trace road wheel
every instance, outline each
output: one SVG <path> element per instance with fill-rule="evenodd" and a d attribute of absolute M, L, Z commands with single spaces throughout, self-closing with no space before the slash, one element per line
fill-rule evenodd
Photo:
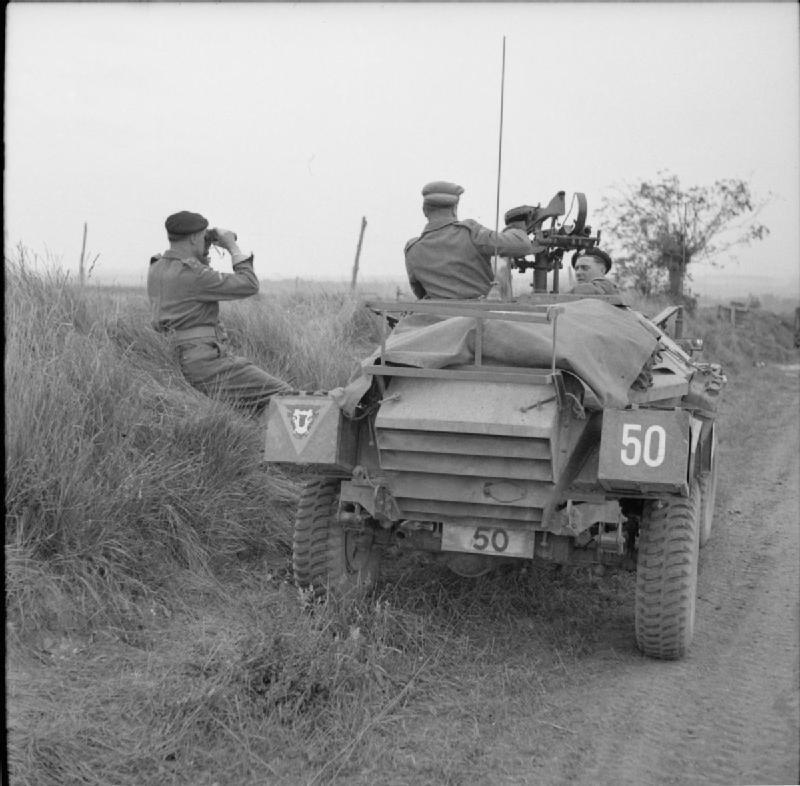
<path fill-rule="evenodd" d="M 301 589 L 312 588 L 315 598 L 323 598 L 331 588 L 347 590 L 357 587 L 370 587 L 377 579 L 380 565 L 381 549 L 374 542 L 374 531 L 368 527 L 361 533 L 345 528 L 339 518 L 339 502 L 340 480 L 331 478 L 318 478 L 306 483 L 301 493 L 295 520 L 293 538 L 293 566 L 295 582 Z"/>
<path fill-rule="evenodd" d="M 689 498 L 671 497 L 664 501 L 655 501 L 645 504 L 639 532 L 635 602 L 635 625 L 637 645 L 642 652 L 651 657 L 670 660 L 683 657 L 693 638 L 696 598 L 699 545 L 700 489 L 696 480 L 692 482 Z"/>
<path fill-rule="evenodd" d="M 717 486 L 717 437 L 715 428 L 712 437 L 712 454 L 711 469 L 699 477 L 699 485 L 701 494 L 699 536 L 699 545 L 701 549 L 707 543 L 710 537 L 715 505 Z"/>

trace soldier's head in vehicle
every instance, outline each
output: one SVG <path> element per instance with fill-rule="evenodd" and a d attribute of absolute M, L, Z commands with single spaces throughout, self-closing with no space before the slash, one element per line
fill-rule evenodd
<path fill-rule="evenodd" d="M 574 254 L 571 261 L 572 266 L 575 271 L 575 276 L 578 283 L 587 283 L 598 278 L 604 278 L 609 271 L 612 265 L 612 259 L 607 253 L 597 248 L 591 249 Z"/>
<path fill-rule="evenodd" d="M 454 183 L 443 181 L 434 181 L 425 185 L 422 190 L 423 200 L 423 213 L 428 219 L 433 216 L 450 215 L 455 218 L 457 214 L 457 208 L 460 195 L 464 192 L 464 188 Z"/>
<path fill-rule="evenodd" d="M 201 262 L 208 263 L 208 245 L 206 241 L 206 231 L 209 225 L 208 220 L 200 214 L 187 211 L 181 211 L 169 216 L 165 222 L 168 239 L 171 247 L 193 256 Z"/>

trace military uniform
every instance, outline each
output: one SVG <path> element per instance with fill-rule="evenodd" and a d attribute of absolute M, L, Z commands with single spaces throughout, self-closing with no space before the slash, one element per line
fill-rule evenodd
<path fill-rule="evenodd" d="M 422 234 L 407 243 L 404 250 L 406 267 L 411 289 L 418 298 L 473 299 L 487 295 L 493 283 L 492 256 L 520 257 L 532 253 L 532 247 L 524 229 L 508 227 L 501 232 L 495 232 L 470 219 L 459 221 L 450 209 L 454 207 L 464 189 L 458 185 L 436 180 L 423 188 L 423 207 L 432 212 Z M 436 208 L 448 208 L 437 216 Z"/>
<path fill-rule="evenodd" d="M 225 400 L 235 406 L 254 412 L 261 411 L 274 393 L 291 390 L 289 385 L 258 367 L 248 360 L 230 353 L 226 331 L 219 320 L 219 301 L 244 298 L 258 293 L 259 283 L 253 270 L 253 255 L 234 254 L 232 274 L 219 273 L 193 257 L 187 257 L 171 249 L 150 259 L 147 283 L 147 289 L 152 311 L 152 324 L 157 331 L 166 335 L 175 351 L 182 372 L 190 384 L 207 395 Z M 195 214 L 184 214 L 197 218 L 180 222 L 167 220 L 167 229 L 192 227 L 205 228 L 208 222 Z M 201 227 L 196 219 L 202 219 L 206 224 Z"/>
<path fill-rule="evenodd" d="M 578 283 L 569 291 L 573 294 L 602 294 L 607 295 L 620 293 L 618 286 L 613 282 L 602 276 L 598 276 L 589 282 Z"/>

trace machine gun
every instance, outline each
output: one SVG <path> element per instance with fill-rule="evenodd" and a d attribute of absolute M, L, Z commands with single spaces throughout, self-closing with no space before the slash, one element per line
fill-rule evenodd
<path fill-rule="evenodd" d="M 600 232 L 593 236 L 590 226 L 586 225 L 587 205 L 585 194 L 577 192 L 573 198 L 577 203 L 577 213 L 574 223 L 569 225 L 557 224 L 557 219 L 566 213 L 565 191 L 559 191 L 550 201 L 546 207 L 525 205 L 511 209 L 505 215 L 506 224 L 524 221 L 526 231 L 532 242 L 534 259 L 521 258 L 509 260 L 511 268 L 524 272 L 529 269 L 533 269 L 533 282 L 532 287 L 534 292 L 547 292 L 547 274 L 553 272 L 553 281 L 552 292 L 557 293 L 559 289 L 559 271 L 563 268 L 562 259 L 565 251 L 569 250 L 576 251 L 593 248 L 600 244 Z M 544 226 L 549 220 L 549 226 Z"/>

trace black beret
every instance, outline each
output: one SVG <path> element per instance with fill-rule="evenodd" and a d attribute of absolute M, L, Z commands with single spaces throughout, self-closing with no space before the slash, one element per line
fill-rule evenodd
<path fill-rule="evenodd" d="M 605 273 L 607 274 L 612 266 L 612 259 L 606 252 L 598 248 L 591 248 L 584 251 L 576 252 L 573 256 L 571 262 L 573 268 L 574 268 L 579 257 L 593 257 L 601 261 L 605 267 Z"/>
<path fill-rule="evenodd" d="M 181 211 L 171 215 L 165 220 L 165 227 L 169 235 L 189 235 L 206 229 L 209 224 L 208 220 L 199 214 L 187 211 Z"/>

